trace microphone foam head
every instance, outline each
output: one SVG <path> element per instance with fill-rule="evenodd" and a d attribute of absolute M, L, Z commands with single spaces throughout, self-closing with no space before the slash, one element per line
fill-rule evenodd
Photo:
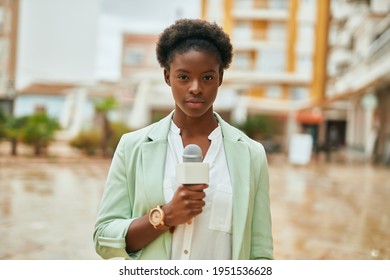
<path fill-rule="evenodd" d="M 183 162 L 202 162 L 202 153 L 201 149 L 198 145 L 194 144 L 189 144 L 184 148 L 183 155 Z"/>

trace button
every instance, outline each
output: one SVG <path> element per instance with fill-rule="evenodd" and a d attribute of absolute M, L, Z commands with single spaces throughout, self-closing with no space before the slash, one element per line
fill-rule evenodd
<path fill-rule="evenodd" d="M 184 254 L 188 255 L 187 254 L 189 253 L 188 250 L 184 250 Z"/>

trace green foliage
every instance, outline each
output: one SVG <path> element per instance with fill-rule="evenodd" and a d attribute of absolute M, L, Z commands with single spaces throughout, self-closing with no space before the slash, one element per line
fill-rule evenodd
<path fill-rule="evenodd" d="M 28 117 L 26 116 L 16 117 L 9 115 L 5 117 L 4 130 L 4 134 L 6 139 L 11 141 L 14 140 L 23 140 L 25 135 L 25 126 L 28 121 Z"/>
<path fill-rule="evenodd" d="M 106 97 L 94 103 L 95 110 L 98 112 L 107 113 L 111 111 L 116 108 L 117 104 L 117 102 L 115 98 L 113 97 Z"/>
<path fill-rule="evenodd" d="M 25 122 L 23 141 L 27 144 L 33 146 L 35 151 L 35 155 L 39 155 L 42 153 L 42 149 L 47 147 L 54 137 L 55 132 L 60 128 L 58 122 L 54 119 L 50 117 L 44 112 L 40 112 L 32 115 L 28 117 L 26 123 Z"/>
<path fill-rule="evenodd" d="M 70 145 L 83 151 L 88 155 L 95 155 L 100 146 L 101 146 L 102 136 L 97 130 L 89 130 L 87 131 L 83 131 L 78 134 L 75 138 L 70 141 Z"/>
<path fill-rule="evenodd" d="M 0 117 L 0 137 L 1 137 L 11 142 L 11 155 L 17 155 L 17 144 L 22 141 L 28 145 L 32 145 L 35 149 L 35 155 L 40 155 L 42 151 L 42 148 L 46 148 L 51 140 L 53 139 L 55 131 L 59 128 L 59 124 L 55 119 L 51 118 L 45 113 L 37 113 L 33 115 L 17 117 L 10 115 L 6 115 L 2 114 Z"/>
<path fill-rule="evenodd" d="M 1 109 L 0 107 L 0 140 L 5 137 L 5 127 L 6 117 L 2 110 Z"/>
<path fill-rule="evenodd" d="M 24 128 L 27 121 L 28 116 L 19 117 L 15 117 L 11 115 L 4 115 L 4 117 L 2 117 L 2 122 L 0 136 L 11 143 L 11 154 L 13 155 L 17 155 L 17 148 L 18 144 L 23 138 L 25 134 Z"/>
<path fill-rule="evenodd" d="M 70 145 L 83 151 L 88 155 L 97 155 L 100 148 L 102 148 L 103 135 L 102 132 L 96 129 L 88 130 L 80 132 L 75 138 L 70 141 Z M 114 122 L 110 124 L 110 130 L 111 132 L 109 136 L 106 149 L 107 149 L 110 156 L 113 154 L 122 135 L 127 132 L 131 131 L 129 127 L 124 124 L 120 122 Z M 105 155 L 105 151 L 101 151 L 101 154 Z"/>
<path fill-rule="evenodd" d="M 117 146 L 122 135 L 131 131 L 131 130 L 128 126 L 121 122 L 111 122 L 110 125 L 112 134 L 110 136 L 108 143 L 108 148 L 110 153 L 113 154 Z"/>
<path fill-rule="evenodd" d="M 111 96 L 102 99 L 94 104 L 96 113 L 96 118 L 100 123 L 100 124 L 102 135 L 101 147 L 103 156 L 109 156 L 111 155 L 109 149 L 110 149 L 109 144 L 109 142 L 112 136 L 111 135 L 112 133 L 110 125 L 108 116 L 109 112 L 115 109 L 117 105 L 117 102 L 115 98 Z"/>
<path fill-rule="evenodd" d="M 276 134 L 280 133 L 280 124 L 275 118 L 270 116 L 254 115 L 247 118 L 245 122 L 234 125 L 241 130 L 253 139 L 260 140 L 267 140 L 272 138 Z"/>

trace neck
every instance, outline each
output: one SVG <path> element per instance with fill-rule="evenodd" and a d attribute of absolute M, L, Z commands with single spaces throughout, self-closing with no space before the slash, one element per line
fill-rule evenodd
<path fill-rule="evenodd" d="M 208 112 L 200 117 L 191 117 L 186 115 L 178 110 L 175 110 L 173 117 L 174 123 L 180 128 L 182 136 L 195 137 L 205 135 L 206 137 L 219 125 L 213 113 L 212 108 Z"/>

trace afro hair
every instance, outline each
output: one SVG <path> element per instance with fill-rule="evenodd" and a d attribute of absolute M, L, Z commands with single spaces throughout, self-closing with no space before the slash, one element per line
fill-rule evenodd
<path fill-rule="evenodd" d="M 199 19 L 180 19 L 167 28 L 161 33 L 157 42 L 156 51 L 157 59 L 161 67 L 168 69 L 171 62 L 175 54 L 180 54 L 190 50 L 204 51 L 214 53 L 219 60 L 221 69 L 227 69 L 230 65 L 233 55 L 233 48 L 228 35 L 224 32 L 222 28 L 215 23 L 211 23 L 207 21 Z"/>

